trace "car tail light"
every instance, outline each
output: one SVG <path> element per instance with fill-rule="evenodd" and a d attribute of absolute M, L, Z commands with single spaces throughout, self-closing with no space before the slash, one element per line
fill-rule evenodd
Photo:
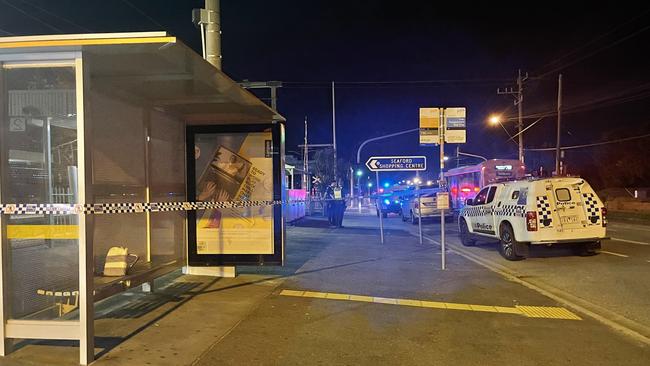
<path fill-rule="evenodd" d="M 526 212 L 526 222 L 527 230 L 530 231 L 537 231 L 538 228 L 537 223 L 537 213 L 534 211 L 530 211 Z"/>
<path fill-rule="evenodd" d="M 602 218 L 602 227 L 606 227 L 607 225 L 607 208 L 603 207 L 601 208 Z"/>

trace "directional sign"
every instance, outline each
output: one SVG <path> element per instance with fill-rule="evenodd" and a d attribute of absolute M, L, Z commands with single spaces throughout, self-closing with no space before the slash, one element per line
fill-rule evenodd
<path fill-rule="evenodd" d="M 379 157 L 370 157 L 366 163 L 366 165 L 370 171 L 380 172 L 383 171 L 421 171 L 426 170 L 426 156 L 381 156 Z"/>

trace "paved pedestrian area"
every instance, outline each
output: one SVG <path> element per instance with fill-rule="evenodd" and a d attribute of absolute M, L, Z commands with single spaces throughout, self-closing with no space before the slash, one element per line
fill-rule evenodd
<path fill-rule="evenodd" d="M 454 253 L 447 253 L 447 270 L 440 270 L 440 247 L 428 241 L 420 245 L 411 228 L 401 224 L 387 225 L 385 245 L 380 244 L 375 216 L 347 215 L 341 229 L 330 228 L 323 218 L 311 218 L 287 229 L 287 267 L 244 267 L 236 279 L 217 279 L 176 274 L 160 280 L 154 294 L 131 291 L 97 305 L 97 365 L 317 365 L 321 364 L 366 365 L 386 364 L 419 365 L 648 365 L 650 348 L 631 339 L 524 286 L 510 281 Z M 77 349 L 66 343 L 30 342 L 0 361 L 0 365 L 74 365 L 77 361 Z"/>

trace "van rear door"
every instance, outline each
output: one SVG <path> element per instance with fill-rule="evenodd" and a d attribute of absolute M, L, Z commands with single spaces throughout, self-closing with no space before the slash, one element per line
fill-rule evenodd
<path fill-rule="evenodd" d="M 555 219 L 562 231 L 567 230 L 584 229 L 587 224 L 587 219 L 584 208 L 584 204 L 581 190 L 580 181 L 571 182 L 573 181 L 559 180 L 561 181 L 553 181 L 547 189 L 553 191 L 548 195 L 551 202 L 551 209 L 555 211 L 556 215 Z"/>

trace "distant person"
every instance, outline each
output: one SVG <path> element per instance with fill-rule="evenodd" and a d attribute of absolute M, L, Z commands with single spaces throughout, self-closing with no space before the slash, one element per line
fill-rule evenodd
<path fill-rule="evenodd" d="M 326 189 L 324 198 L 325 198 L 324 206 L 326 210 L 330 226 L 336 226 L 335 215 L 336 211 L 336 207 L 334 199 L 334 189 L 336 185 L 333 181 Z"/>
<path fill-rule="evenodd" d="M 346 202 L 343 196 L 341 188 L 337 187 L 333 189 L 335 189 L 334 200 L 334 226 L 341 228 L 343 227 L 342 223 L 346 206 Z"/>

